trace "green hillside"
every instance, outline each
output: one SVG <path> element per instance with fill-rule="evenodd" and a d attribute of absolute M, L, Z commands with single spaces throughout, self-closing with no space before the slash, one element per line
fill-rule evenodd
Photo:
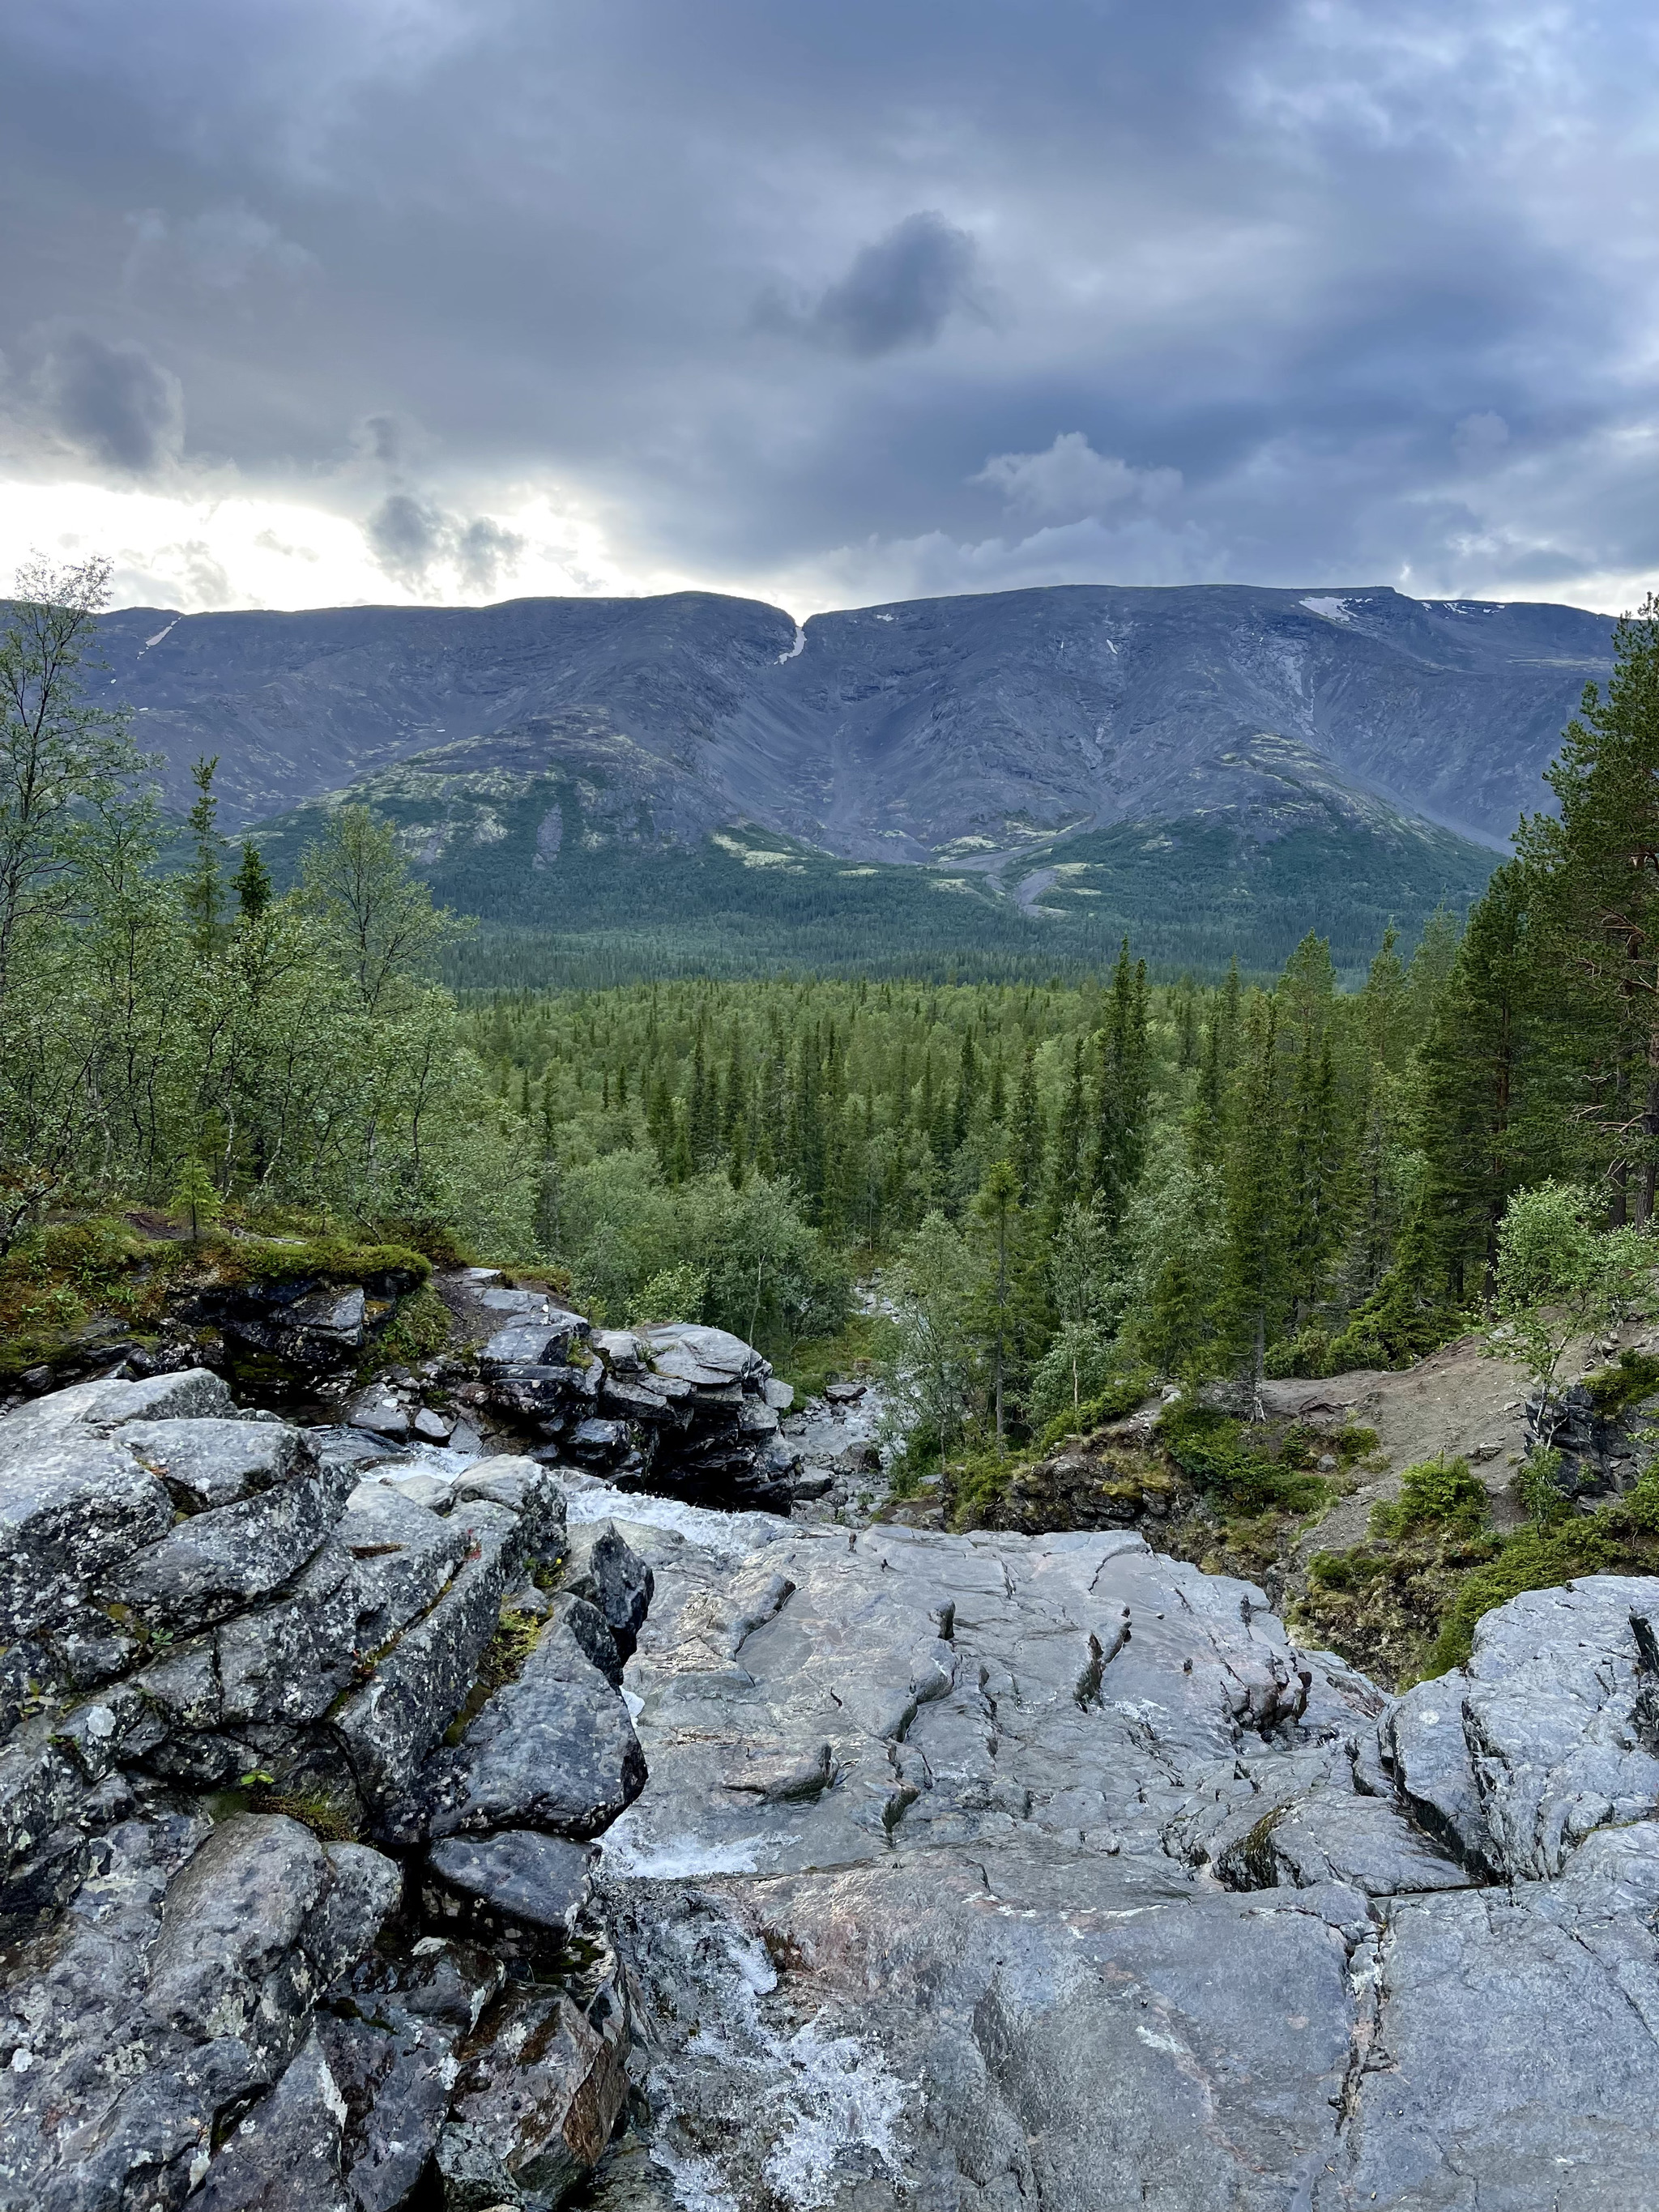
<path fill-rule="evenodd" d="M 1449 833 L 1390 817 L 1357 821 L 1332 808 L 1310 807 L 1286 832 L 1264 840 L 1224 813 L 1171 823 L 1121 824 L 1031 851 L 988 873 L 962 861 L 926 866 L 857 864 L 775 832 L 744 824 L 675 844 L 659 836 L 647 799 L 611 791 L 600 808 L 590 773 L 442 779 L 397 770 L 353 789 L 398 826 L 404 848 L 442 902 L 480 922 L 453 959 L 452 980 L 462 988 L 582 988 L 692 972 L 735 979 L 781 970 L 1030 978 L 1100 967 L 1127 932 L 1158 973 L 1219 974 L 1235 956 L 1247 973 L 1274 971 L 1310 929 L 1329 939 L 1338 969 L 1357 975 L 1391 921 L 1409 941 L 1437 906 L 1462 910 L 1486 884 L 1496 856 Z M 279 881 L 289 879 L 325 810 L 315 802 L 258 830 L 259 842 Z M 550 814 L 561 824 L 555 850 L 548 854 Z"/>

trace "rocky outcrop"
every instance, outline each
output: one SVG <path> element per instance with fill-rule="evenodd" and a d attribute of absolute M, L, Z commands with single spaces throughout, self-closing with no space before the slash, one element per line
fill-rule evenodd
<path fill-rule="evenodd" d="M 188 2201 L 217 2211 L 395 2212 L 439 2177 L 450 2204 L 551 2206 L 599 2157 L 626 2094 L 628 1999 L 588 1905 L 590 1839 L 636 1795 L 645 1778 L 612 1638 L 642 1623 L 649 1574 L 613 1531 L 585 1530 L 577 1592 L 556 1587 L 567 1549 L 563 1488 L 534 1461 L 498 1457 L 441 1481 L 353 1455 L 352 1435 L 240 1416 L 222 1379 L 199 1371 L 86 1385 L 42 1399 L 0 1423 L 0 2203 L 64 2212 L 168 2212 Z M 565 1615 L 592 1613 L 611 1664 L 602 1671 Z"/>
<path fill-rule="evenodd" d="M 657 1595 L 627 1678 L 652 1778 L 602 1847 L 612 1936 L 640 1980 L 652 2159 L 681 2203 L 1099 2212 L 1104 2205 L 1267 2208 L 1647 2208 L 1654 2203 L 1650 2109 L 1659 2086 L 1659 1762 L 1649 1749 L 1658 1583 L 1595 1579 L 1509 1606 L 1485 1623 L 1470 1669 L 1392 1705 L 1332 1656 L 1295 1650 L 1256 1589 L 1155 1556 L 1133 1533 L 948 1537 L 680 1518 L 672 1528 L 627 1530 L 655 1571 Z"/>
<path fill-rule="evenodd" d="M 1629 1358 L 1630 1364 L 1601 1370 L 1547 1401 L 1537 1395 L 1526 1401 L 1526 1443 L 1528 1452 L 1548 1449 L 1559 1455 L 1553 1482 L 1586 1513 L 1632 1488 L 1655 1459 L 1655 1424 L 1659 1421 L 1659 1364 L 1650 1345 Z"/>
<path fill-rule="evenodd" d="M 590 1342 L 578 1316 L 508 1307 L 489 1388 L 532 1366 L 706 1392 L 646 1492 L 517 1454 L 395 1455 L 365 1432 L 246 1417 L 209 1372 L 82 1385 L 0 1420 L 0 2203 L 54 2212 L 550 2212 L 576 2193 L 597 2212 L 1028 2212 L 1165 2211 L 1650 2211 L 1659 2031 L 1659 1581 L 1604 1577 L 1516 1599 L 1481 1622 L 1468 1667 L 1392 1700 L 1330 1655 L 1296 1649 L 1256 1587 L 1156 1555 L 1132 1529 L 954 1535 L 700 1509 L 666 1488 L 679 1449 L 703 1480 L 769 1378 L 705 1332 Z"/>
<path fill-rule="evenodd" d="M 486 1381 L 482 1400 L 498 1415 L 526 1425 L 573 1461 L 624 1486 L 648 1487 L 706 1504 L 787 1507 L 799 1456 L 780 1436 L 780 1416 L 793 1393 L 774 1381 L 769 1364 L 749 1345 L 723 1329 L 686 1323 L 657 1325 L 634 1331 L 591 1331 L 587 1322 L 536 1292 L 501 1290 L 488 1295 L 506 1319 L 478 1355 Z"/>

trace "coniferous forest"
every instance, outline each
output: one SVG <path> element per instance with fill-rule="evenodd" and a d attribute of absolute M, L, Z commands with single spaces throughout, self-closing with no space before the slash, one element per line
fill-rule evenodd
<path fill-rule="evenodd" d="M 341 808 L 279 896 L 253 843 L 235 850 L 218 834 L 211 761 L 200 763 L 183 868 L 161 866 L 161 826 L 128 729 L 91 703 L 100 569 L 25 579 L 3 643 L 5 742 L 0 819 L 0 1231 L 14 1250 L 76 1207 L 188 1205 L 233 1221 L 319 1220 L 555 1266 L 596 1316 L 718 1322 L 789 1360 L 838 1337 L 873 1282 L 915 1432 L 927 1447 L 1018 1441 L 1161 1375 L 1307 1376 L 1407 1364 L 1460 1331 L 1492 1295 L 1506 1207 L 1517 1192 L 1570 1184 L 1592 1225 L 1649 1227 L 1659 1156 L 1659 609 L 1623 624 L 1612 684 L 1589 690 L 1550 777 L 1558 811 L 1521 823 L 1515 854 L 1468 915 L 1436 914 L 1409 951 L 1385 933 L 1360 989 L 1340 989 L 1327 942 L 1309 935 L 1273 978 L 1152 975 L 1133 944 L 1082 983 L 940 983 L 855 976 L 633 983 L 588 993 L 452 995 L 434 979 L 458 933 L 372 814 Z"/>

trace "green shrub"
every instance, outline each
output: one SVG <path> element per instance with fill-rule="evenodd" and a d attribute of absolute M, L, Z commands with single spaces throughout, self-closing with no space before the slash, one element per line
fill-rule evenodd
<path fill-rule="evenodd" d="M 1370 1534 L 1376 1539 L 1397 1539 L 1421 1528 L 1440 1528 L 1471 1534 L 1486 1525 L 1489 1509 L 1488 1494 L 1463 1457 L 1445 1460 L 1444 1455 L 1412 1466 L 1404 1471 L 1399 1500 L 1375 1506 L 1370 1517 Z"/>
<path fill-rule="evenodd" d="M 1599 1417 L 1610 1420 L 1626 1407 L 1659 1391 L 1659 1357 L 1627 1349 L 1620 1353 L 1617 1364 L 1585 1376 L 1583 1387 L 1589 1391 Z"/>
<path fill-rule="evenodd" d="M 1039 1454 L 1048 1453 L 1072 1435 L 1086 1435 L 1106 1424 L 1125 1418 L 1144 1402 L 1157 1382 L 1154 1372 L 1150 1367 L 1137 1367 L 1125 1371 L 1103 1390 L 1076 1409 L 1067 1409 L 1056 1415 L 1041 1431 L 1036 1445 Z"/>
<path fill-rule="evenodd" d="M 413 1365 L 441 1352 L 449 1341 L 451 1325 L 449 1312 L 429 1282 L 422 1282 L 400 1301 L 394 1316 L 386 1328 L 370 1340 L 365 1357 L 365 1369 L 377 1369 L 388 1365 Z"/>
<path fill-rule="evenodd" d="M 1333 1373 L 1331 1340 L 1326 1329 L 1310 1323 L 1289 1340 L 1282 1340 L 1268 1349 L 1264 1364 L 1266 1375 L 1275 1379 L 1295 1377 L 1320 1378 Z"/>
<path fill-rule="evenodd" d="M 1238 1421 L 1185 1399 L 1165 1411 L 1160 1425 L 1163 1439 L 1172 1460 L 1191 1480 L 1230 1510 L 1253 1515 L 1272 1510 L 1307 1513 L 1328 1503 L 1332 1491 L 1322 1477 L 1296 1464 L 1295 1446 L 1289 1460 L 1252 1441 Z"/>
<path fill-rule="evenodd" d="M 1474 1628 L 1483 1615 L 1524 1591 L 1556 1587 L 1578 1576 L 1598 1573 L 1643 1571 L 1648 1563 L 1634 1559 L 1610 1521 L 1599 1515 L 1577 1517 L 1550 1529 L 1525 1529 L 1509 1539 L 1492 1562 L 1475 1568 L 1463 1581 L 1443 1620 L 1425 1673 L 1433 1676 L 1464 1664 L 1470 1656 Z"/>

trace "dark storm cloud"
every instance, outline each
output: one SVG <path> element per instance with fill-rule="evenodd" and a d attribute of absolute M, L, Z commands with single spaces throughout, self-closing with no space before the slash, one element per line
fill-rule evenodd
<path fill-rule="evenodd" d="M 745 0 L 301 0 L 264 9 L 162 0 L 137 15 L 99 0 L 16 0 L 0 32 L 8 105 L 0 181 L 27 218 L 0 226 L 0 351 L 27 363 L 34 331 L 64 331 L 39 394 L 58 431 L 118 472 L 155 469 L 190 428 L 186 452 L 351 514 L 388 573 L 494 587 L 524 549 L 469 538 L 501 487 L 573 489 L 601 511 L 624 558 L 720 583 L 820 575 L 844 597 L 1099 574 L 1151 580 L 1179 574 L 1540 591 L 1659 561 L 1652 466 L 1653 225 L 1648 158 L 1656 21 L 1631 0 L 1199 0 L 1149 10 L 1097 0 L 859 0 L 811 11 Z"/>
<path fill-rule="evenodd" d="M 50 425 L 75 445 L 118 471 L 143 476 L 177 455 L 184 426 L 179 380 L 131 339 L 108 343 L 88 331 L 62 330 L 52 339 L 37 371 L 35 386 Z"/>
<path fill-rule="evenodd" d="M 884 237 L 860 250 L 845 276 L 828 287 L 810 309 L 789 305 L 776 291 L 762 296 L 762 322 L 858 357 L 871 357 L 936 340 L 953 310 L 976 306 L 977 250 L 972 238 L 934 211 L 922 211 L 906 218 Z"/>

